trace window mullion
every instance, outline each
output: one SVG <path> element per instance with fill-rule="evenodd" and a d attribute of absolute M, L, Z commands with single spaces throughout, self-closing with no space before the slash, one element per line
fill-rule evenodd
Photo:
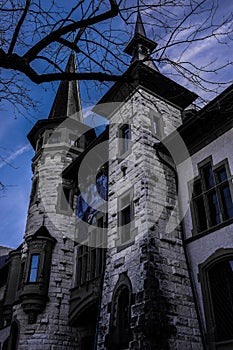
<path fill-rule="evenodd" d="M 203 200 L 206 214 L 207 224 L 207 228 L 211 227 L 211 219 L 209 205 L 208 201 L 208 197 L 207 193 L 209 192 L 204 192 L 203 195 Z"/>

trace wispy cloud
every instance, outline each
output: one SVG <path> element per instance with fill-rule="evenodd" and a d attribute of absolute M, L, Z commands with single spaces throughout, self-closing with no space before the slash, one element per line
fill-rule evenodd
<path fill-rule="evenodd" d="M 11 153 L 7 156 L 6 157 L 2 156 L 0 162 L 0 169 L 4 167 L 6 164 L 11 165 L 11 162 L 21 155 L 25 153 L 26 152 L 31 149 L 31 147 L 28 143 L 27 145 L 19 146 L 15 151 Z"/>

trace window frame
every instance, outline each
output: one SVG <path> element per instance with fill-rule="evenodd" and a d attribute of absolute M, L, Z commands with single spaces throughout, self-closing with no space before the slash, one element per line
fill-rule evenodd
<path fill-rule="evenodd" d="M 37 175 L 33 177 L 32 185 L 30 197 L 30 204 L 33 204 L 37 202 L 38 198 L 39 181 L 39 177 Z"/>
<path fill-rule="evenodd" d="M 227 158 L 218 163 L 213 165 L 212 157 L 209 157 L 204 160 L 198 164 L 198 175 L 193 180 L 188 183 L 190 202 L 191 213 L 193 225 L 193 234 L 196 235 L 202 234 L 204 232 L 215 230 L 222 225 L 226 225 L 233 220 L 233 215 L 228 217 L 226 216 L 227 209 L 224 208 L 223 200 L 221 196 L 221 189 L 228 187 L 231 198 L 232 204 L 233 207 L 233 195 L 232 180 L 232 176 L 230 172 L 229 164 Z M 210 196 L 216 194 L 216 198 L 217 204 L 216 211 L 219 210 L 219 222 L 213 222 L 210 203 L 208 203 Z M 207 166 L 210 166 L 212 174 L 213 186 L 208 187 L 207 189 L 205 175 L 204 171 Z M 205 227 L 201 227 L 200 218 L 196 204 L 201 199 L 205 215 L 203 213 L 205 223 Z M 217 180 L 217 172 L 222 168 L 224 168 L 226 175 L 226 179 L 219 182 Z M 199 194 L 195 194 L 195 184 L 199 183 L 201 190 Z"/>
<path fill-rule="evenodd" d="M 123 339 L 127 337 L 128 346 L 132 338 L 131 329 L 132 312 L 131 311 L 132 303 L 132 290 L 133 290 L 132 286 L 131 281 L 126 272 L 122 272 L 119 276 L 118 280 L 114 288 L 112 296 L 112 300 L 110 306 L 110 322 L 109 333 L 107 337 L 107 348 L 110 349 L 114 348 L 115 349 L 119 347 L 119 349 L 126 349 L 127 345 L 122 343 Z M 121 306 L 119 302 L 122 295 L 126 290 L 128 294 L 128 311 L 126 315 L 124 313 L 124 317 L 127 317 L 128 329 L 127 328 L 123 330 L 120 325 L 119 319 L 120 313 L 119 307 Z M 121 337 L 118 336 L 121 335 Z"/>
<path fill-rule="evenodd" d="M 154 136 L 159 139 L 163 138 L 164 134 L 163 125 L 163 121 L 161 115 L 157 112 L 156 111 L 151 109 L 150 111 L 151 129 Z M 156 121 L 156 131 L 154 125 L 154 124 Z"/>
<path fill-rule="evenodd" d="M 59 184 L 58 189 L 57 203 L 56 207 L 57 213 L 62 214 L 69 215 L 69 216 L 73 214 L 73 198 L 74 192 L 72 187 L 67 184 L 61 183 L 63 184 Z M 62 198 L 64 198 L 64 195 L 67 203 L 67 207 L 65 208 L 62 207 Z M 65 194 L 66 189 L 67 190 L 69 191 L 68 196 L 68 200 Z"/>
<path fill-rule="evenodd" d="M 117 208 L 117 214 L 118 212 L 117 220 L 118 238 L 116 242 L 118 244 L 117 249 L 117 251 L 119 251 L 133 244 L 134 244 L 135 218 L 135 208 L 133 199 L 134 195 L 134 193 L 133 188 L 131 188 L 118 197 Z M 122 214 L 124 210 L 128 208 L 129 206 L 130 208 L 130 218 L 129 223 L 123 226 L 122 224 L 123 218 Z M 125 240 L 123 238 L 125 234 L 124 230 L 129 230 L 129 238 Z M 129 202 L 127 201 L 124 205 L 124 202 L 127 197 L 129 197 Z"/>
<path fill-rule="evenodd" d="M 121 124 L 118 129 L 118 155 L 120 156 L 124 156 L 124 157 L 131 153 L 132 145 L 132 134 L 131 125 L 126 123 L 122 124 Z M 129 138 L 125 138 L 123 134 L 123 130 L 127 127 L 129 131 Z M 127 140 L 127 149 L 125 149 L 125 140 Z"/>
<path fill-rule="evenodd" d="M 36 147 L 36 151 L 38 151 L 42 149 L 44 144 L 44 135 L 43 134 L 39 136 L 37 140 Z"/>
<path fill-rule="evenodd" d="M 202 263 L 198 265 L 199 271 L 199 275 L 198 275 L 201 286 L 201 288 L 203 299 L 203 303 L 205 318 L 205 327 L 206 325 L 205 332 L 206 330 L 205 336 L 206 342 L 209 346 L 211 343 L 211 349 L 215 350 L 220 345 L 229 344 L 233 344 L 233 335 L 231 340 L 216 341 L 215 331 L 216 327 L 215 323 L 216 323 L 215 319 L 213 303 L 211 292 L 210 280 L 208 275 L 210 270 L 215 266 L 221 262 L 233 260 L 233 248 L 222 248 L 217 250 L 209 257 Z"/>
<path fill-rule="evenodd" d="M 38 253 L 34 252 L 30 254 L 29 265 L 27 279 L 27 283 L 31 284 L 38 283 L 39 279 L 39 275 L 41 262 L 41 258 L 40 253 Z M 32 270 L 32 263 L 33 257 L 34 257 L 37 256 L 38 258 L 36 272 L 36 279 L 35 281 L 31 281 L 30 278 Z"/>
<path fill-rule="evenodd" d="M 106 218 L 103 214 L 97 215 L 95 225 L 88 226 L 91 228 L 88 233 L 88 240 L 77 245 L 77 256 L 76 260 L 77 262 L 75 283 L 76 287 L 82 286 L 102 276 L 104 270 L 106 255 L 106 233 L 103 240 L 99 240 L 101 233 L 106 227 Z M 84 260 L 86 260 L 85 265 L 85 271 L 84 268 Z M 102 225 L 98 224 L 102 221 Z"/>

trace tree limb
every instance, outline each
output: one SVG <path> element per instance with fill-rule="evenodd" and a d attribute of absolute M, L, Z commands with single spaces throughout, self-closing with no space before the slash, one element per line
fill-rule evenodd
<path fill-rule="evenodd" d="M 8 52 L 9 54 L 13 52 L 15 46 L 20 30 L 27 15 L 28 11 L 31 1 L 32 0 L 26 0 L 26 2 L 24 10 L 22 15 L 17 25 L 13 34 L 13 35 L 9 48 Z"/>
<path fill-rule="evenodd" d="M 94 24 L 99 23 L 107 19 L 112 18 L 118 15 L 119 11 L 118 4 L 117 6 L 116 0 L 109 0 L 109 1 L 111 8 L 110 10 L 103 13 L 90 18 L 80 20 L 80 21 L 70 24 L 67 25 L 56 30 L 55 30 L 46 36 L 31 48 L 27 52 L 24 56 L 24 60 L 25 59 L 29 62 L 31 62 L 37 55 L 37 54 L 49 45 L 54 42 L 59 40 L 62 36 L 68 33 L 73 32 L 80 28 L 86 27 Z"/>

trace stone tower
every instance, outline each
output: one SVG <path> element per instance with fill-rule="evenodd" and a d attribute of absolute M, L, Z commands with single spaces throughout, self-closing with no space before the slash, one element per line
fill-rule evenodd
<path fill-rule="evenodd" d="M 15 325 L 15 333 L 19 333 L 18 350 L 27 350 L 42 349 L 46 350 L 57 349 L 75 349 L 78 345 L 77 331 L 68 325 L 69 299 L 73 273 L 73 260 L 74 244 L 73 240 L 75 220 L 72 209 L 73 201 L 72 187 L 70 182 L 62 182 L 62 172 L 83 150 L 87 143 L 91 141 L 94 136 L 92 131 L 88 133 L 90 128 L 84 125 L 81 108 L 78 85 L 76 81 L 62 81 L 59 86 L 49 117 L 38 121 L 29 133 L 28 138 L 35 151 L 35 155 L 32 161 L 33 176 L 32 181 L 32 188 L 25 235 L 23 244 L 11 254 L 11 270 L 5 302 L 5 316 L 11 324 Z M 65 70 L 72 73 L 75 68 L 74 57 L 72 53 Z M 14 341 L 14 337 L 10 337 L 10 342 Z"/>
<path fill-rule="evenodd" d="M 109 156 L 108 241 L 108 248 L 106 261 L 99 326 L 98 349 L 120 350 L 127 349 L 202 349 L 202 345 L 184 250 L 178 208 L 174 205 L 177 199 L 176 178 L 169 154 L 162 149 L 163 140 L 182 123 L 181 113 L 197 96 L 161 74 L 154 64 L 151 55 L 157 44 L 147 38 L 139 12 L 134 35 L 125 51 L 132 56 L 131 65 L 124 75 L 125 80 L 130 82 L 116 83 L 95 106 L 94 111 L 109 119 Z"/>

